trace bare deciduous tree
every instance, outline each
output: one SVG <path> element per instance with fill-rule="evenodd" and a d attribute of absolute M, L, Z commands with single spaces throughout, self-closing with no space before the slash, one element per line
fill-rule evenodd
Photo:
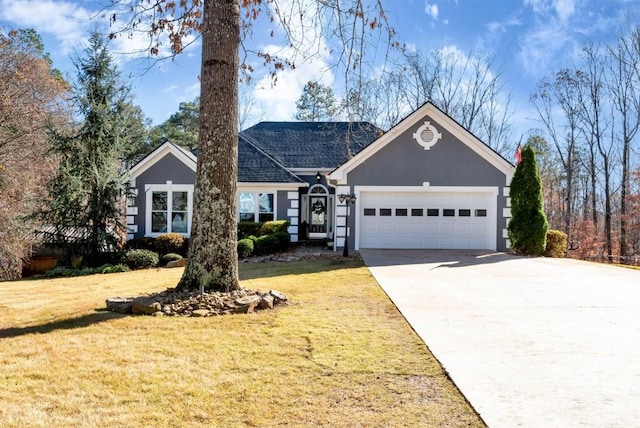
<path fill-rule="evenodd" d="M 27 219 L 45 195 L 45 185 L 55 166 L 55 160 L 47 156 L 49 148 L 45 129 L 53 123 L 64 122 L 67 118 L 62 98 L 69 87 L 57 71 L 52 69 L 50 61 L 44 52 L 40 36 L 32 30 L 12 30 L 6 33 L 0 33 L 0 280 L 17 278 L 21 275 L 22 259 L 28 255 L 29 247 L 34 238 L 32 233 L 33 223 Z"/>
<path fill-rule="evenodd" d="M 620 34 L 616 45 L 608 48 L 608 53 L 611 58 L 610 65 L 608 86 L 613 106 L 615 110 L 619 129 L 617 137 L 621 144 L 621 180 L 620 203 L 620 232 L 619 241 L 621 258 L 625 257 L 630 253 L 627 244 L 627 224 L 629 217 L 628 209 L 630 193 L 630 169 L 631 143 L 636 135 L 640 126 L 640 26 L 637 26 L 626 35 Z"/>
<path fill-rule="evenodd" d="M 594 226 L 597 231 L 596 190 L 596 170 L 592 147 L 596 147 L 602 161 L 601 173 L 603 181 L 604 211 L 604 224 L 605 246 L 609 261 L 613 257 L 612 234 L 611 177 L 613 144 L 612 139 L 607 139 L 607 130 L 608 126 L 606 118 L 608 113 L 605 109 L 606 102 L 605 69 L 604 57 L 600 53 L 600 48 L 590 43 L 583 50 L 583 59 L 585 71 L 575 73 L 582 88 L 582 95 L 580 116 L 583 123 L 583 131 L 589 144 L 591 152 L 590 165 L 590 178 L 592 189 L 593 206 L 592 204 Z"/>
<path fill-rule="evenodd" d="M 571 245 L 571 225 L 573 213 L 575 190 L 574 176 L 579 165 L 577 161 L 577 149 L 579 132 L 581 105 L 580 93 L 582 79 L 580 73 L 566 69 L 563 69 L 555 74 L 552 81 L 544 79 L 539 83 L 536 91 L 531 97 L 531 101 L 551 141 L 556 149 L 563 168 L 565 178 L 564 199 L 564 230 Z M 556 124 L 555 107 L 560 106 L 562 123 Z"/>

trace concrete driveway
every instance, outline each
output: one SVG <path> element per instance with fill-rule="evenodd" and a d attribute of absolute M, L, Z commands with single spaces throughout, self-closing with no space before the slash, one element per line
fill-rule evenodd
<path fill-rule="evenodd" d="M 640 427 L 640 271 L 566 259 L 528 258 L 478 251 L 393 250 L 360 250 L 361 254 L 374 277 L 443 366 L 466 397 L 490 427 Z"/>

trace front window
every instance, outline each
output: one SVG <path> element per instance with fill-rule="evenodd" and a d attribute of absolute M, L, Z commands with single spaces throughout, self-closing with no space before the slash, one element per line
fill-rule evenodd
<path fill-rule="evenodd" d="M 172 232 L 181 233 L 187 233 L 188 213 L 188 192 L 172 192 L 172 200 L 171 223 L 171 228 Z"/>
<path fill-rule="evenodd" d="M 168 230 L 168 192 L 153 191 L 152 194 L 152 222 L 151 231 L 154 233 L 166 233 Z"/>
<path fill-rule="evenodd" d="M 268 193 L 259 194 L 259 222 L 265 222 L 274 220 L 274 194 Z"/>
<path fill-rule="evenodd" d="M 179 185 L 175 186 L 167 185 L 153 185 L 148 187 L 147 205 L 148 209 L 147 213 L 147 227 L 146 234 L 152 236 L 164 233 L 172 232 L 187 235 L 190 233 L 190 216 L 192 202 L 193 186 L 187 185 Z"/>
<path fill-rule="evenodd" d="M 255 210 L 256 212 L 256 206 L 254 198 L 254 194 L 250 193 L 240 193 L 239 202 L 239 221 L 254 222 L 256 221 Z"/>
<path fill-rule="evenodd" d="M 239 195 L 239 221 L 254 222 L 265 222 L 275 220 L 274 193 L 245 192 L 241 192 Z"/>

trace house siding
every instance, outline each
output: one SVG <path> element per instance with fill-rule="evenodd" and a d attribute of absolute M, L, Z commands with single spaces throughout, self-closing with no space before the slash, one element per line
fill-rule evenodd
<path fill-rule="evenodd" d="M 506 182 L 506 175 L 497 169 L 490 163 L 454 136 L 443 125 L 426 115 L 413 126 L 390 142 L 373 156 L 348 173 L 348 192 L 353 192 L 355 186 L 422 186 L 427 182 L 428 186 L 473 187 L 494 187 L 498 190 L 496 200 L 496 241 L 498 250 L 503 251 L 508 249 L 507 240 L 502 236 L 508 220 L 504 215 L 508 195 L 503 192 Z M 412 135 L 425 121 L 429 121 L 442 134 L 442 138 L 428 150 L 419 145 Z M 348 219 L 348 225 L 351 231 L 349 239 L 349 247 L 354 249 L 355 237 L 356 210 L 352 209 Z M 345 214 L 344 210 L 338 209 L 338 217 Z"/>
<path fill-rule="evenodd" d="M 138 176 L 132 189 L 133 196 L 130 198 L 129 205 L 127 209 L 128 213 L 127 220 L 128 224 L 137 226 L 132 230 L 129 225 L 132 237 L 141 237 L 145 235 L 146 223 L 146 200 L 145 185 L 149 185 L 166 184 L 168 180 L 175 184 L 193 184 L 195 181 L 195 172 L 173 155 L 169 153 L 148 169 Z"/>

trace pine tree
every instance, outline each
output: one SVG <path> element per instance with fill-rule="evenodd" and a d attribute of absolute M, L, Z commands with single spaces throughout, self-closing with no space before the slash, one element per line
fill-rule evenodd
<path fill-rule="evenodd" d="M 335 98 L 331 87 L 325 86 L 317 82 L 306 82 L 303 93 L 296 103 L 297 112 L 294 117 L 296 120 L 313 122 L 326 121 L 330 121 L 334 120 L 338 110 Z"/>
<path fill-rule="evenodd" d="M 128 132 L 131 125 L 131 106 L 128 87 L 121 83 L 119 73 L 107 49 L 105 39 L 93 32 L 82 57 L 73 58 L 77 70 L 73 101 L 81 122 L 71 126 L 68 130 L 52 129 L 49 134 L 53 152 L 59 160 L 59 167 L 56 175 L 49 185 L 51 200 L 49 210 L 44 216 L 46 222 L 55 226 L 56 242 L 74 242 L 73 248 L 79 250 L 88 264 L 97 264 L 99 252 L 115 249 L 125 231 L 121 218 L 121 200 L 127 189 L 128 181 L 122 160 L 135 132 Z"/>
<path fill-rule="evenodd" d="M 519 254 L 540 256 L 545 250 L 546 235 L 548 228 L 547 220 L 543 210 L 542 186 L 533 149 L 528 143 L 522 150 L 522 161 L 518 164 L 510 185 L 511 209 L 512 216 L 507 228 L 512 250 Z"/>

